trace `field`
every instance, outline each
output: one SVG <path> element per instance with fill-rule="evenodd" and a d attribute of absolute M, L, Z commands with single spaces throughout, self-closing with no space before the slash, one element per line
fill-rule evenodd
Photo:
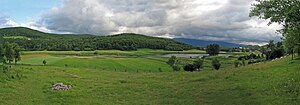
<path fill-rule="evenodd" d="M 3 38 L 10 39 L 28 39 L 28 37 L 22 36 L 3 36 Z"/>
<path fill-rule="evenodd" d="M 22 61 L 17 65 L 13 65 L 7 75 L 0 73 L 0 98 L 1 104 L 58 104 L 68 104 L 72 105 L 77 104 L 139 104 L 184 104 L 186 105 L 213 104 L 296 104 L 300 101 L 298 95 L 300 91 L 300 65 L 298 60 L 293 60 L 289 57 L 278 60 L 236 68 L 233 67 L 233 62 L 237 57 L 228 58 L 218 57 L 222 62 L 222 68 L 218 71 L 211 69 L 210 64 L 212 57 L 206 57 L 204 71 L 198 72 L 172 72 L 171 68 L 165 63 L 169 58 L 162 58 L 161 55 L 172 53 L 203 53 L 203 51 L 168 52 L 168 51 L 143 49 L 133 52 L 112 50 L 107 51 L 85 52 L 51 52 L 47 51 L 37 52 L 23 52 Z M 72 85 L 73 89 L 69 91 L 52 91 L 50 86 L 60 82 Z M 194 59 L 180 58 L 181 65 L 192 62 Z M 47 65 L 42 65 L 43 60 L 47 60 Z M 16 74 L 21 75 L 20 78 L 16 78 Z M 163 71 L 159 72 L 160 67 Z M 15 76 L 13 80 L 11 76 Z M 244 54 L 240 53 L 235 55 Z"/>

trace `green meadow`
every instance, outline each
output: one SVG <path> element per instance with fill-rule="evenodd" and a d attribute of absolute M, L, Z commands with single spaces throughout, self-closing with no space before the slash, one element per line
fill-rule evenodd
<path fill-rule="evenodd" d="M 112 50 L 92 52 L 52 52 L 48 51 L 30 52 L 22 52 L 22 60 L 15 65 L 12 65 L 8 72 L 9 76 L 0 72 L 1 81 L 0 82 L 0 98 L 1 104 L 33 104 L 40 105 L 45 104 L 58 105 L 65 104 L 69 105 L 96 104 L 126 104 L 130 105 L 135 104 L 176 104 L 180 105 L 225 104 L 229 105 L 236 104 L 296 104 L 300 101 L 298 95 L 300 91 L 300 65 L 298 60 L 293 60 L 289 57 L 278 60 L 234 68 L 233 62 L 238 57 L 223 58 L 225 57 L 209 57 L 205 58 L 204 67 L 203 71 L 197 72 L 185 72 L 182 70 L 178 72 L 173 72 L 171 68 L 166 64 L 167 58 L 162 57 L 163 54 L 176 53 L 181 53 L 204 52 L 198 51 L 171 52 L 159 50 L 151 50 L 144 49 L 136 51 L 122 51 Z M 61 83 L 72 85 L 72 89 L 68 91 L 55 91 L 51 90 L 52 84 Z M 212 70 L 210 64 L 212 58 L 217 58 L 221 60 L 222 66 L 220 70 Z M 180 64 L 192 63 L 196 59 L 184 58 L 179 58 Z M 41 64 L 43 60 L 47 61 L 46 65 Z"/>

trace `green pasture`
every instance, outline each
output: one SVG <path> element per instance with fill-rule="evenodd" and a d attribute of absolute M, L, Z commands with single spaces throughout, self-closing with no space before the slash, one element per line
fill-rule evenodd
<path fill-rule="evenodd" d="M 9 39 L 28 39 L 28 37 L 24 36 L 2 36 L 2 38 Z"/>
<path fill-rule="evenodd" d="M 125 51 L 113 50 L 91 51 L 38 51 L 22 52 L 22 60 L 18 63 L 21 64 L 38 65 L 42 65 L 42 61 L 44 60 L 48 61 L 46 66 L 73 67 L 74 68 L 91 68 L 105 70 L 113 71 L 134 72 L 157 72 L 161 71 L 163 72 L 167 71 L 168 72 L 173 70 L 167 63 L 168 58 L 161 57 L 165 54 L 173 53 L 178 54 L 177 52 L 159 50 L 141 49 L 137 51 Z M 211 65 L 211 60 L 215 58 L 221 60 L 222 64 L 221 68 L 233 67 L 233 62 L 238 58 L 234 57 L 230 58 L 218 57 L 206 57 L 203 70 L 212 70 Z M 179 65 L 183 68 L 184 65 L 195 62 L 195 59 L 183 58 L 179 58 Z M 178 52 L 180 53 L 194 53 L 199 52 L 200 55 L 204 51 L 198 50 L 190 50 L 188 51 Z"/>

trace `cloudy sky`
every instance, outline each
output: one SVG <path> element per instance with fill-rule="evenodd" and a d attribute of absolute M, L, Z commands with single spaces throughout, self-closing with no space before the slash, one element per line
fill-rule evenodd
<path fill-rule="evenodd" d="M 73 33 L 84 34 L 107 35 L 121 33 L 137 33 L 152 36 L 171 38 L 186 38 L 208 40 L 218 40 L 237 43 L 252 44 L 259 44 L 267 42 L 269 40 L 280 40 L 280 35 L 276 34 L 276 30 L 281 28 L 278 24 L 267 25 L 267 21 L 259 20 L 255 17 L 251 18 L 248 16 L 251 6 L 254 2 L 254 0 L 0 0 L 0 27 L 10 27 L 21 26 L 35 29 L 46 32 L 59 33 Z"/>

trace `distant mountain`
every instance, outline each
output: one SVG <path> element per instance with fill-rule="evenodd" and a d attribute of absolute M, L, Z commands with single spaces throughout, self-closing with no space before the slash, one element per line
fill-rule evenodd
<path fill-rule="evenodd" d="M 235 47 L 239 47 L 244 46 L 246 45 L 232 43 L 221 41 L 211 41 L 201 40 L 195 39 L 179 38 L 174 38 L 174 40 L 184 43 L 194 45 L 192 46 L 204 47 L 210 44 L 218 44 L 223 47 L 230 47 L 228 48 Z"/>

